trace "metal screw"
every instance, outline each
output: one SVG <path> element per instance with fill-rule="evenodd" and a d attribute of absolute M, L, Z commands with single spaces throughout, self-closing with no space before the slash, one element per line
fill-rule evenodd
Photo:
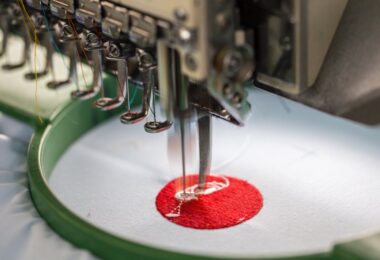
<path fill-rule="evenodd" d="M 100 45 L 99 44 L 99 40 L 97 36 L 95 36 L 97 35 L 93 33 L 89 33 L 88 35 L 87 33 L 86 39 L 89 45 L 94 46 Z"/>
<path fill-rule="evenodd" d="M 153 57 L 147 53 L 145 53 L 140 56 L 140 63 L 141 67 L 146 68 L 148 68 L 154 65 Z"/>
<path fill-rule="evenodd" d="M 71 26 L 67 25 L 64 25 L 62 28 L 62 32 L 64 36 L 69 37 L 73 36 L 73 28 L 72 30 Z"/>
<path fill-rule="evenodd" d="M 185 21 L 187 18 L 187 14 L 185 9 L 181 8 L 177 8 L 176 10 L 175 8 L 174 14 L 177 19 L 181 21 Z"/>
<path fill-rule="evenodd" d="M 115 58 L 120 57 L 121 53 L 121 51 L 119 47 L 115 44 L 111 44 L 109 47 L 109 54 L 110 56 Z"/>

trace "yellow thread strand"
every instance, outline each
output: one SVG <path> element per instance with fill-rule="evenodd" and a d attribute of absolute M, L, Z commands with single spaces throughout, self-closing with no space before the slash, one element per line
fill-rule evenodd
<path fill-rule="evenodd" d="M 35 103 L 35 109 L 37 116 L 37 117 L 42 124 L 43 120 L 41 115 L 41 111 L 39 106 L 38 97 L 38 82 L 37 61 L 37 47 L 39 44 L 39 42 L 35 26 L 28 13 L 22 0 L 18 0 L 19 5 L 22 10 L 24 19 L 24 23 L 26 27 L 27 32 L 31 33 L 28 26 L 27 25 L 27 21 L 28 21 L 33 32 L 31 36 L 34 40 L 34 65 L 35 85 L 35 97 L 34 95 Z"/>

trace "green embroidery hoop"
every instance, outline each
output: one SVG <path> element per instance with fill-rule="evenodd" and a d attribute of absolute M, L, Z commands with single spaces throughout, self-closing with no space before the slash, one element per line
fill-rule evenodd
<path fill-rule="evenodd" d="M 214 257 L 180 253 L 151 247 L 113 235 L 89 223 L 75 214 L 67 208 L 57 199 L 48 186 L 47 181 L 57 161 L 70 145 L 76 141 L 80 136 L 111 116 L 121 111 L 102 112 L 93 108 L 93 100 L 83 102 L 77 101 L 69 102 L 53 112 L 49 118 L 44 118 L 43 122 L 39 122 L 34 114 L 6 104 L 4 96 L 0 101 L 0 111 L 35 126 L 35 132 L 30 142 L 28 153 L 28 176 L 30 192 L 35 206 L 39 213 L 55 232 L 78 247 L 83 248 L 102 258 L 111 259 L 221 259 Z M 315 254 L 291 257 L 279 257 L 275 259 L 380 259 L 380 234 L 350 242 L 335 245 L 329 253 Z M 105 81 L 106 87 L 115 84 L 115 80 L 108 76 Z M 242 259 L 255 259 L 247 257 Z"/>

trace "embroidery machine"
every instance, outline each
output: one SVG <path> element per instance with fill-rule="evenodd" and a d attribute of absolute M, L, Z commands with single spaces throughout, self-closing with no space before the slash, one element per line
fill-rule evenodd
<path fill-rule="evenodd" d="M 34 122 L 36 116 L 41 118 L 34 123 L 40 126 L 31 144 L 29 159 L 31 175 L 34 171 L 40 172 L 29 178 L 33 199 L 42 216 L 46 215 L 45 203 L 52 200 L 43 194 L 44 187 L 36 186 L 38 176 L 48 176 L 59 156 L 80 134 L 111 114 L 119 114 L 121 123 L 130 125 L 148 119 L 144 126 L 146 132 L 154 134 L 173 128 L 168 140 L 180 139 L 175 151 L 181 154 L 180 174 L 186 175 L 192 157 L 196 154 L 201 190 L 211 166 L 212 116 L 242 127 L 256 106 L 248 102 L 249 82 L 261 88 L 331 114 L 369 125 L 380 123 L 380 96 L 377 72 L 378 42 L 380 31 L 375 27 L 380 17 L 368 15 L 362 26 L 349 23 L 351 18 L 369 11 L 375 4 L 343 0 L 326 1 L 278 0 L 271 1 L 185 0 L 178 1 L 168 0 L 155 1 L 129 0 L 8 0 L 1 3 L 0 27 L 3 35 L 1 55 L 12 54 L 2 69 L 9 71 L 8 76 L 1 74 L 1 82 L 10 82 L 3 87 L 0 101 L 4 111 Z M 57 147 L 45 141 L 49 136 L 45 130 L 61 127 L 64 119 L 60 114 L 62 110 L 86 126 L 67 136 L 66 141 Z M 102 250 L 95 248 L 110 236 L 101 234 L 94 244 L 88 246 L 72 238 L 73 230 L 67 232 L 55 226 L 54 222 L 61 222 L 57 216 L 46 216 L 46 220 L 63 236 L 103 257 L 116 246 L 107 242 Z M 367 252 L 362 252 L 362 248 L 373 244 L 374 237 L 356 242 L 355 246 L 342 244 L 332 254 L 375 255 L 380 247 L 378 243 Z M 28 86 L 22 98 L 12 84 L 24 84 Z M 21 60 L 14 62 L 15 42 L 22 50 Z M 34 85 L 37 78 L 39 87 L 39 102 L 34 107 L 36 89 Z M 155 101 L 159 103 L 162 113 L 159 119 Z M 127 254 L 124 246 L 114 255 Z M 135 100 L 132 93 L 135 89 L 141 92 Z M 48 210 L 64 211 L 59 205 Z M 135 103 L 140 104 L 140 111 L 134 112 Z M 11 77 L 17 77 L 17 83 L 11 82 Z M 93 78 L 88 82 L 82 74 Z M 199 145 L 195 151 L 191 148 L 194 144 Z M 73 229 L 83 224 L 76 222 Z M 42 60 L 43 67 L 35 65 Z M 34 46 L 38 38 L 40 47 Z"/>

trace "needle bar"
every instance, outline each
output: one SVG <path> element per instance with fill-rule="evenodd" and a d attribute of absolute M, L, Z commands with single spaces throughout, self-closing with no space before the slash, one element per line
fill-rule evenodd
<path fill-rule="evenodd" d="M 198 186 L 201 192 L 204 188 L 207 176 L 210 172 L 211 162 L 211 123 L 212 123 L 211 119 L 211 115 L 207 113 L 203 114 L 205 115 L 201 115 L 198 119 L 198 124 L 199 146 L 199 158 L 200 160 L 199 169 Z"/>

